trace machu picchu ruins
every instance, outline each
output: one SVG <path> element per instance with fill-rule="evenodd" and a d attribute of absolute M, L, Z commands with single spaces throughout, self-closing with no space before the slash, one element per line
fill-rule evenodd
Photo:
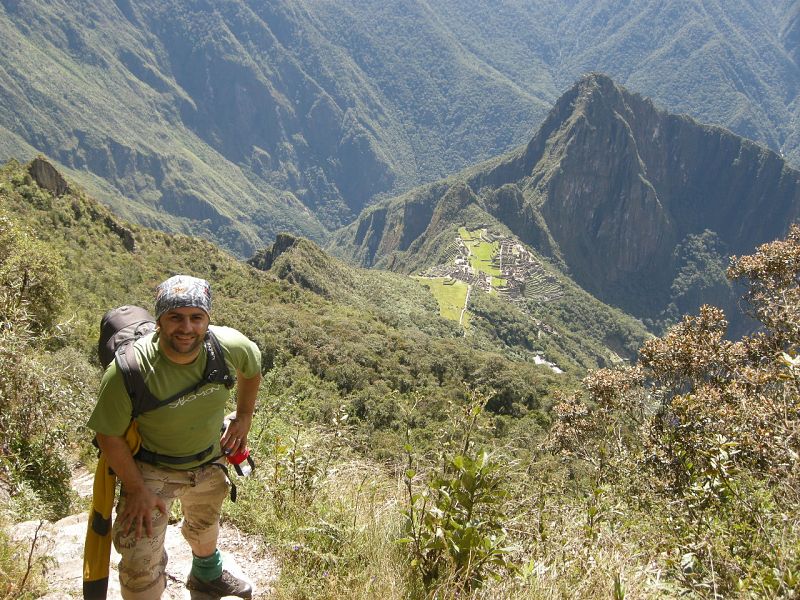
<path fill-rule="evenodd" d="M 515 239 L 491 232 L 484 228 L 479 231 L 479 241 L 475 244 L 498 244 L 498 250 L 493 253 L 489 267 L 498 272 L 499 276 L 494 276 L 479 268 L 475 268 L 470 259 L 471 251 L 467 243 L 460 234 L 456 237 L 445 253 L 445 263 L 432 267 L 420 275 L 424 277 L 439 277 L 451 280 L 459 280 L 488 293 L 493 291 L 512 302 L 524 304 L 524 300 L 546 302 L 560 297 L 563 293 L 561 286 L 553 276 L 549 274 L 531 252 Z"/>
<path fill-rule="evenodd" d="M 553 276 L 549 274 L 531 252 L 515 239 L 489 232 L 485 227 L 471 233 L 462 227 L 459 234 L 445 250 L 442 263 L 428 269 L 419 275 L 420 279 L 438 280 L 440 285 L 449 287 L 458 284 L 464 286 L 457 320 L 467 328 L 465 321 L 468 311 L 471 291 L 477 288 L 487 293 L 495 293 L 527 311 L 527 301 L 544 302 L 551 301 L 563 295 L 562 287 Z M 441 294 L 436 293 L 443 315 L 449 312 L 455 320 L 452 304 L 453 295 L 447 294 L 449 300 L 444 300 Z M 558 366 L 537 355 L 534 360 L 538 364 L 546 365 L 556 373 L 564 373 Z M 534 318 L 541 334 L 556 334 L 553 330 Z M 487 252 L 484 244 L 491 246 Z M 431 281 L 430 288 L 435 289 Z"/>

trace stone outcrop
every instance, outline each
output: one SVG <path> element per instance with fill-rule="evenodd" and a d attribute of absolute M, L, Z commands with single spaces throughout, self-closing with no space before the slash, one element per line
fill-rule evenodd
<path fill-rule="evenodd" d="M 40 188 L 47 190 L 57 197 L 61 196 L 71 191 L 68 183 L 58 170 L 45 158 L 41 156 L 33 160 L 28 167 L 29 174 Z M 134 234 L 132 230 L 119 222 L 110 212 L 93 205 L 88 205 L 89 217 L 93 220 L 101 223 L 120 238 L 124 248 L 130 252 L 135 252 L 136 246 Z M 76 199 L 72 205 L 73 210 L 78 217 L 84 210 L 80 201 Z"/>
<path fill-rule="evenodd" d="M 136 245 L 133 231 L 117 222 L 114 218 L 107 214 L 103 220 L 105 225 L 120 238 L 123 244 L 123 247 L 130 252 L 136 252 Z"/>
<path fill-rule="evenodd" d="M 54 195 L 59 197 L 68 192 L 69 188 L 67 181 L 64 178 L 47 160 L 42 157 L 36 157 L 30 164 L 28 168 L 29 173 L 38 186 L 49 191 Z"/>
<path fill-rule="evenodd" d="M 267 271 L 271 269 L 276 259 L 288 250 L 295 247 L 300 243 L 300 239 L 292 235 L 286 233 L 282 233 L 277 235 L 275 242 L 268 247 L 264 248 L 246 262 L 254 267 L 263 271 Z"/>

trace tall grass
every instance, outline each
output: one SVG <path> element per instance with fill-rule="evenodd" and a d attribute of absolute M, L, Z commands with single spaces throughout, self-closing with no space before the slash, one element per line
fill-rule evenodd
<path fill-rule="evenodd" d="M 248 481 L 241 483 L 238 502 L 226 506 L 226 516 L 242 529 L 261 536 L 281 561 L 281 575 L 273 596 L 278 599 L 301 598 L 360 598 L 365 600 L 374 598 L 397 599 L 406 597 L 408 570 L 403 549 L 394 541 L 400 537 L 401 520 L 398 506 L 401 491 L 397 480 L 388 475 L 381 466 L 357 459 L 349 459 L 332 464 L 325 474 L 310 487 L 295 494 L 277 488 L 267 468 L 259 468 Z"/>

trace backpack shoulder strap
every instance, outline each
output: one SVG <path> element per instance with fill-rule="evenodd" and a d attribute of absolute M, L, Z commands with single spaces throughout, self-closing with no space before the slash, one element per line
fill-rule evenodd
<path fill-rule="evenodd" d="M 231 375 L 224 357 L 224 352 L 217 338 L 209 328 L 204 341 L 206 352 L 206 363 L 202 379 L 196 383 L 161 401 L 152 394 L 144 381 L 132 342 L 124 344 L 118 348 L 115 358 L 118 368 L 122 374 L 126 389 L 131 399 L 132 407 L 132 419 L 145 412 L 168 405 L 186 395 L 194 392 L 206 384 L 215 383 L 221 384 L 230 390 L 235 384 L 235 378 Z"/>
<path fill-rule="evenodd" d="M 120 346 L 115 354 L 115 360 L 118 368 L 123 378 L 124 383 L 132 404 L 132 418 L 136 418 L 141 414 L 157 407 L 160 401 L 152 394 L 144 381 L 136 356 L 133 341 Z"/>
<path fill-rule="evenodd" d="M 228 389 L 232 388 L 235 383 L 235 378 L 231 375 L 225 360 L 224 352 L 219 341 L 211 329 L 208 329 L 205 339 L 207 358 L 203 379 L 203 383 L 218 383 L 222 384 Z"/>

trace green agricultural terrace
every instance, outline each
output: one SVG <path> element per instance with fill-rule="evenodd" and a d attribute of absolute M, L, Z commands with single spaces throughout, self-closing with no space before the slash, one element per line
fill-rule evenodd
<path fill-rule="evenodd" d="M 429 289 L 436 299 L 440 308 L 440 315 L 447 319 L 461 322 L 465 327 L 469 326 L 469 312 L 464 310 L 469 290 L 469 283 L 450 277 L 414 277 Z M 459 235 L 469 252 L 469 258 L 470 266 L 478 273 L 482 273 L 488 276 L 492 291 L 506 285 L 506 280 L 500 277 L 502 271 L 492 264 L 500 249 L 500 242 L 489 242 L 483 239 L 484 230 L 477 230 L 469 231 L 463 227 L 459 229 Z"/>
<path fill-rule="evenodd" d="M 488 242 L 482 239 L 482 232 L 485 230 L 468 231 L 464 228 L 459 228 L 459 235 L 464 242 L 470 253 L 470 266 L 478 272 L 484 273 L 492 277 L 491 283 L 493 288 L 505 285 L 506 281 L 500 278 L 502 274 L 499 268 L 493 266 L 492 261 L 500 250 L 500 246 L 499 242 Z"/>
<path fill-rule="evenodd" d="M 465 327 L 469 328 L 469 313 L 465 310 L 463 321 L 461 315 L 466 303 L 469 287 L 467 283 L 449 278 L 432 278 L 416 277 L 424 286 L 428 287 L 438 303 L 441 316 L 449 320 L 460 321 Z"/>

